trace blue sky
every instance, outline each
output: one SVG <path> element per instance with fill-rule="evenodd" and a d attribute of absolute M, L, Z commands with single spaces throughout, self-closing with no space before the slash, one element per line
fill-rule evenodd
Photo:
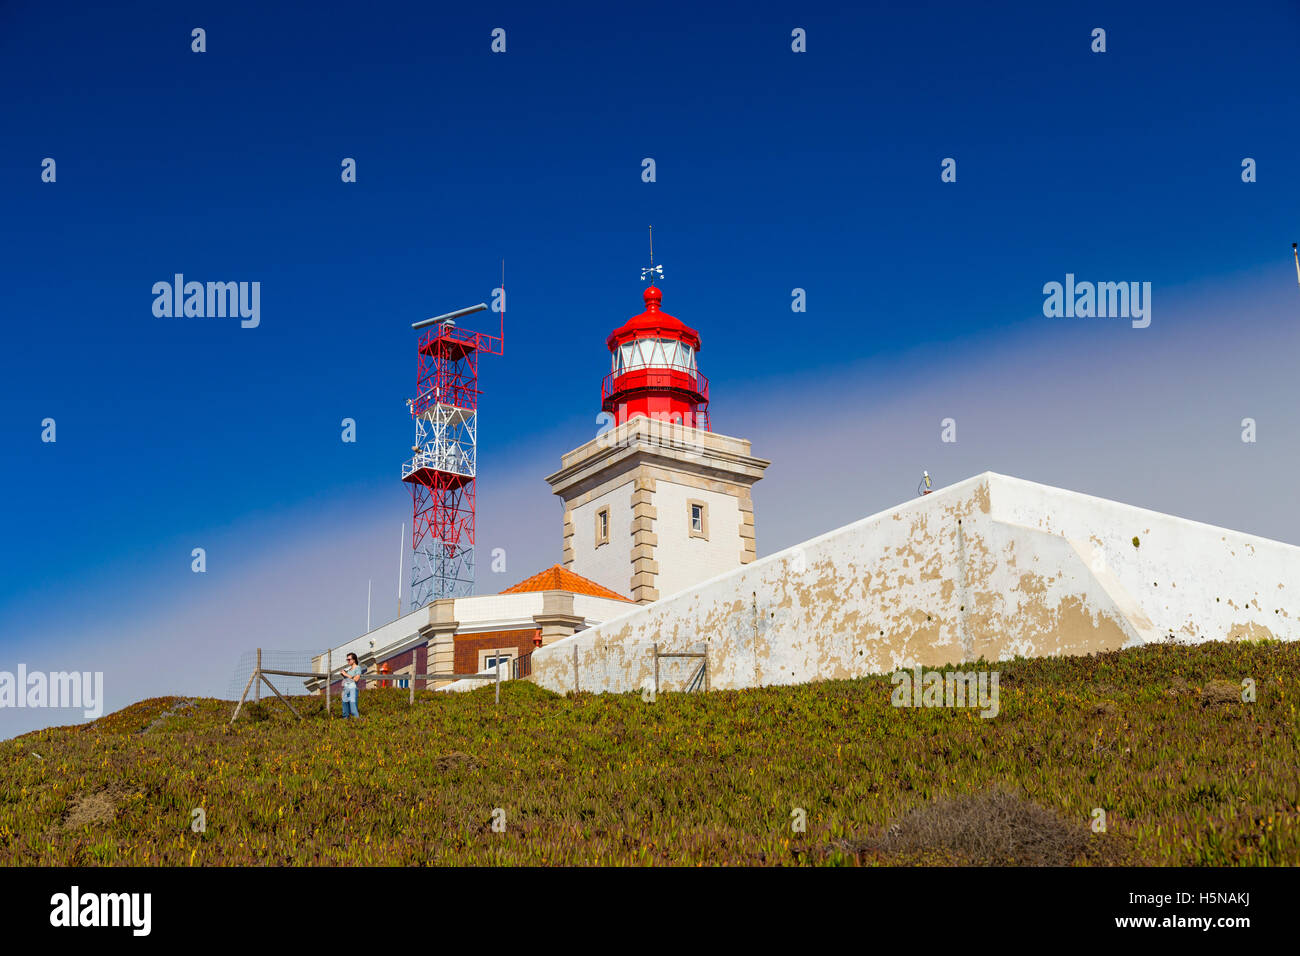
<path fill-rule="evenodd" d="M 242 649 L 318 646 L 352 637 L 364 622 L 366 579 L 383 595 L 395 591 L 397 531 L 410 506 L 398 469 L 413 437 L 404 402 L 414 387 L 414 319 L 489 298 L 507 260 L 507 354 L 482 363 L 479 548 L 505 547 L 508 572 L 479 579 L 492 592 L 560 559 L 560 508 L 543 481 L 563 453 L 594 435 L 607 333 L 639 309 L 647 224 L 653 222 L 667 310 L 700 329 L 715 430 L 748 438 L 773 465 L 755 493 L 760 554 L 892 505 L 911 493 L 924 466 L 944 485 L 990 468 L 1300 544 L 1292 483 L 1300 425 L 1293 382 L 1300 300 L 1289 244 L 1300 238 L 1298 3 L 1022 4 L 451 5 L 405 4 L 126 3 L 110 8 L 0 3 L 0 213 L 6 228 L 0 282 L 7 345 L 0 353 L 0 537 L 0 669 L 104 665 L 111 706 L 151 693 L 221 693 Z M 1136 331 L 1123 319 L 1045 319 L 1042 286 L 1070 272 L 1086 280 L 1152 282 L 1152 327 Z M 261 282 L 261 323 L 153 316 L 151 286 L 180 272 L 190 279 Z M 0 735 L 30 720 L 68 721 L 69 715 L 0 712 Z M 958 443 L 939 443 L 939 420 L 957 418 Z M 190 550 L 207 548 L 209 573 L 190 573 Z M 1256 445 L 1239 441 L 1244 416 L 1260 421 Z M 172 661 L 176 669 L 139 678 L 140 662 Z M 357 159 L 358 182 L 340 182 L 342 158 Z M 190 52 L 192 28 L 207 30 L 207 53 Z M 342 418 L 356 419 L 358 442 L 340 442 Z M 807 289 L 808 312 L 790 312 L 794 287 Z M 939 181 L 944 157 L 957 159 L 957 182 Z M 1257 160 L 1258 182 L 1241 182 L 1242 158 Z M 39 441 L 45 417 L 57 420 L 57 443 Z M 807 30 L 807 53 L 790 51 L 793 28 Z M 506 29 L 506 53 L 489 51 L 494 27 Z M 1093 28 L 1106 29 L 1107 52 L 1090 52 Z M 43 158 L 57 160 L 57 182 L 41 182 Z M 657 182 L 641 181 L 643 158 L 656 160 Z"/>

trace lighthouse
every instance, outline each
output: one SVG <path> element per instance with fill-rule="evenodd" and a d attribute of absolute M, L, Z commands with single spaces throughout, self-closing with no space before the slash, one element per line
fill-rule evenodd
<path fill-rule="evenodd" d="M 614 422 L 620 425 L 636 415 L 708 431 L 708 381 L 698 369 L 697 358 L 702 345 L 698 332 L 662 310 L 662 291 L 652 283 L 644 292 L 645 311 L 631 318 L 607 337 L 606 344 L 611 354 L 611 370 L 602 383 L 602 410 L 614 416 Z"/>
<path fill-rule="evenodd" d="M 662 274 L 662 266 L 643 270 L 652 280 L 642 295 L 644 310 L 625 321 L 605 338 L 611 364 L 601 383 L 602 432 L 561 458 L 561 469 L 546 479 L 563 504 L 563 566 L 639 603 L 650 603 L 754 560 L 757 554 L 751 489 L 771 462 L 752 456 L 750 441 L 711 431 L 709 382 L 699 369 L 701 333 L 663 309 L 663 292 L 653 280 Z"/>

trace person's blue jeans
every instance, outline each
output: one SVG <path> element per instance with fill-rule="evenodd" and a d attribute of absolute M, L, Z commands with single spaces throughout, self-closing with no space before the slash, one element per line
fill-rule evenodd
<path fill-rule="evenodd" d="M 357 694 L 355 690 L 352 691 L 344 691 L 341 698 L 342 714 L 342 718 L 355 717 L 359 717 L 359 712 L 357 708 Z"/>

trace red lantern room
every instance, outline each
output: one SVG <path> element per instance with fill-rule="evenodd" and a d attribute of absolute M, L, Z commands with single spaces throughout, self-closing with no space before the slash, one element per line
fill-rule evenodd
<path fill-rule="evenodd" d="M 709 431 L 708 381 L 698 370 L 697 359 L 701 344 L 698 332 L 661 310 L 662 291 L 652 283 L 644 292 L 645 311 L 629 320 L 609 335 L 607 345 L 611 353 L 611 372 L 605 377 L 602 387 L 602 409 L 615 415 L 615 423 L 619 425 L 638 415 Z"/>

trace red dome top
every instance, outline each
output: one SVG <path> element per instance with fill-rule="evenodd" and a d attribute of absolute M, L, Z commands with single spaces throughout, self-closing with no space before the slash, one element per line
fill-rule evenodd
<path fill-rule="evenodd" d="M 662 291 L 652 283 L 643 293 L 646 311 L 631 318 L 607 337 L 607 347 L 612 351 L 620 344 L 636 339 L 660 336 L 685 342 L 697 351 L 701 348 L 700 338 L 697 331 L 687 326 L 678 319 L 660 310 Z"/>

